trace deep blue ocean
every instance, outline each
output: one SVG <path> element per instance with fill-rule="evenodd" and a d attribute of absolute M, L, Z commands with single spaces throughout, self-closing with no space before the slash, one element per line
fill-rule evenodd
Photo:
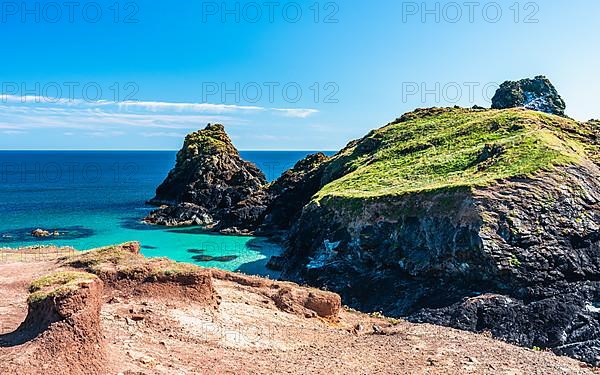
<path fill-rule="evenodd" d="M 51 244 L 59 246 L 69 246 L 82 250 L 129 241 L 139 241 L 142 245 L 142 252 L 149 257 L 163 256 L 179 261 L 191 262 L 204 266 L 240 271 L 252 274 L 267 274 L 265 266 L 270 256 L 280 253 L 280 247 L 262 238 L 224 236 L 206 233 L 199 227 L 167 228 L 144 225 L 140 221 L 152 208 L 145 204 L 175 164 L 176 151 L 0 151 L 0 247 L 19 247 L 40 244 Z M 275 179 L 312 151 L 249 151 L 241 153 L 243 158 L 252 162 L 262 169 L 270 181 Z M 41 228 L 62 233 L 57 237 L 38 239 L 30 235 L 31 230 Z M 230 261 L 200 259 L 199 253 L 209 257 L 229 256 Z"/>

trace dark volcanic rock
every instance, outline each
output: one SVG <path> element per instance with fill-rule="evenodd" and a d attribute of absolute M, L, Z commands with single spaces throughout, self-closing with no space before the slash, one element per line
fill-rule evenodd
<path fill-rule="evenodd" d="M 191 203 L 180 203 L 174 206 L 170 206 L 166 205 L 162 206 L 157 210 L 151 212 L 144 220 L 145 223 L 150 224 L 168 226 L 212 225 L 213 220 L 207 209 L 204 208 Z"/>
<path fill-rule="evenodd" d="M 563 116 L 565 115 L 566 104 L 550 81 L 545 76 L 538 76 L 533 79 L 525 79 L 518 81 L 507 81 L 502 84 L 495 94 L 492 100 L 492 109 L 500 109 L 522 107 L 533 110 Z"/>
<path fill-rule="evenodd" d="M 181 150 L 177 154 L 176 164 L 162 184 L 157 188 L 156 196 L 148 203 L 158 205 L 168 205 L 150 214 L 146 221 L 152 223 L 174 225 L 187 225 L 191 223 L 206 225 L 209 217 L 220 227 L 230 226 L 247 227 L 251 228 L 256 226 L 264 210 L 258 199 L 250 205 L 246 200 L 261 190 L 266 183 L 265 175 L 253 164 L 243 160 L 225 132 L 223 126 L 218 124 L 209 125 L 204 129 L 188 135 Z"/>
<path fill-rule="evenodd" d="M 201 255 L 197 255 L 192 257 L 195 261 L 202 262 L 229 262 L 234 260 L 238 258 L 238 256 L 234 255 L 217 256 Z"/>
<path fill-rule="evenodd" d="M 334 202 L 319 206 L 309 203 L 291 232 L 282 277 L 339 292 L 345 303 L 362 311 L 382 311 L 391 316 L 407 316 L 414 321 L 445 325 L 477 332 L 490 331 L 497 337 L 512 343 L 530 347 L 537 346 L 599 365 L 600 347 L 600 183 L 597 177 L 600 173 L 597 166 L 591 164 L 584 166 L 563 167 L 556 171 L 542 173 L 533 178 L 515 178 L 486 187 L 407 195 L 400 199 L 365 201 L 359 212 Z"/>
<path fill-rule="evenodd" d="M 285 265 L 285 258 L 280 256 L 271 256 L 266 266 L 268 269 L 276 271 L 282 271 Z"/>
<path fill-rule="evenodd" d="M 598 349 L 599 341 L 597 337 L 600 330 L 600 310 L 589 301 L 598 301 L 599 282 L 581 284 L 573 292 L 565 291 L 535 301 L 525 301 L 502 295 L 483 295 L 466 299 L 459 303 L 442 309 L 425 309 L 409 317 L 409 321 L 432 323 L 477 332 L 489 331 L 495 336 L 515 344 L 526 347 L 550 348 L 559 355 L 566 355 L 599 366 Z"/>
<path fill-rule="evenodd" d="M 329 159 L 324 153 L 318 153 L 309 155 L 300 161 L 291 169 L 287 171 L 266 189 L 270 198 L 261 232 L 264 233 L 276 230 L 288 230 L 298 217 L 303 207 L 308 203 L 310 199 L 322 186 L 322 176 L 323 174 L 322 163 Z"/>

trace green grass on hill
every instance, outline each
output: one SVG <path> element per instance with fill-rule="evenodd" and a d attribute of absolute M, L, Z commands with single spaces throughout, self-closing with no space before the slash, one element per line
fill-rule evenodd
<path fill-rule="evenodd" d="M 542 170 L 548 170 L 557 165 L 578 163 L 597 151 L 597 147 L 586 142 L 586 134 L 580 123 L 570 119 L 522 109 L 496 110 L 476 110 L 457 108 L 435 108 L 426 110 L 417 110 L 382 128 L 374 131 L 362 139 L 351 143 L 326 166 L 326 174 L 331 181 L 314 198 L 317 203 L 326 197 L 355 198 L 372 198 L 402 195 L 408 193 L 487 184 L 495 180 L 518 176 L 530 175 Z"/>

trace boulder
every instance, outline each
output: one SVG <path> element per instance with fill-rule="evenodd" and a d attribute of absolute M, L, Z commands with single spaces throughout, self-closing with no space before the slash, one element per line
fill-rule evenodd
<path fill-rule="evenodd" d="M 524 79 L 517 81 L 505 81 L 496 92 L 492 100 L 492 109 L 501 109 L 521 107 L 537 111 L 563 116 L 565 115 L 566 104 L 550 81 L 545 76 L 538 76 L 533 79 Z"/>
<path fill-rule="evenodd" d="M 41 229 L 38 228 L 38 229 L 33 230 L 31 233 L 32 236 L 37 237 L 48 237 L 52 236 L 52 233 L 49 231 Z"/>
<path fill-rule="evenodd" d="M 332 318 L 338 316 L 341 306 L 341 301 L 340 296 L 334 293 L 317 290 L 310 290 L 303 288 L 283 287 L 275 294 L 271 296 L 278 308 L 290 313 L 303 314 L 310 317 L 315 316 L 326 318 Z"/>

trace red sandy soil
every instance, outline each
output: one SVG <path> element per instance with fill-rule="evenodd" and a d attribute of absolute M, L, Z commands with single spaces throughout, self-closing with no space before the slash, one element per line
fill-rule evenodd
<path fill-rule="evenodd" d="M 102 347 L 98 347 L 98 356 L 102 356 L 106 374 L 593 374 L 594 370 L 575 360 L 513 346 L 488 337 L 437 326 L 412 324 L 407 322 L 374 317 L 342 308 L 337 317 L 321 318 L 313 312 L 287 304 L 281 295 L 306 296 L 308 290 L 289 283 L 282 283 L 213 270 L 213 287 L 221 298 L 218 307 L 187 298 L 182 293 L 169 293 L 168 287 L 152 289 L 150 293 L 136 293 L 104 283 L 99 325 Z M 17 329 L 27 316 L 28 286 L 32 280 L 62 267 L 58 261 L 5 258 L 0 265 L 0 340 Z M 57 366 L 51 361 L 61 361 L 60 356 L 42 363 L 28 353 L 35 351 L 44 353 L 46 342 L 37 338 L 16 346 L 0 345 L 0 374 L 73 374 L 97 374 L 93 367 L 86 367 L 84 357 L 78 366 Z M 72 342 L 66 339 L 64 352 L 72 353 Z M 75 332 L 80 328 L 73 324 Z"/>

